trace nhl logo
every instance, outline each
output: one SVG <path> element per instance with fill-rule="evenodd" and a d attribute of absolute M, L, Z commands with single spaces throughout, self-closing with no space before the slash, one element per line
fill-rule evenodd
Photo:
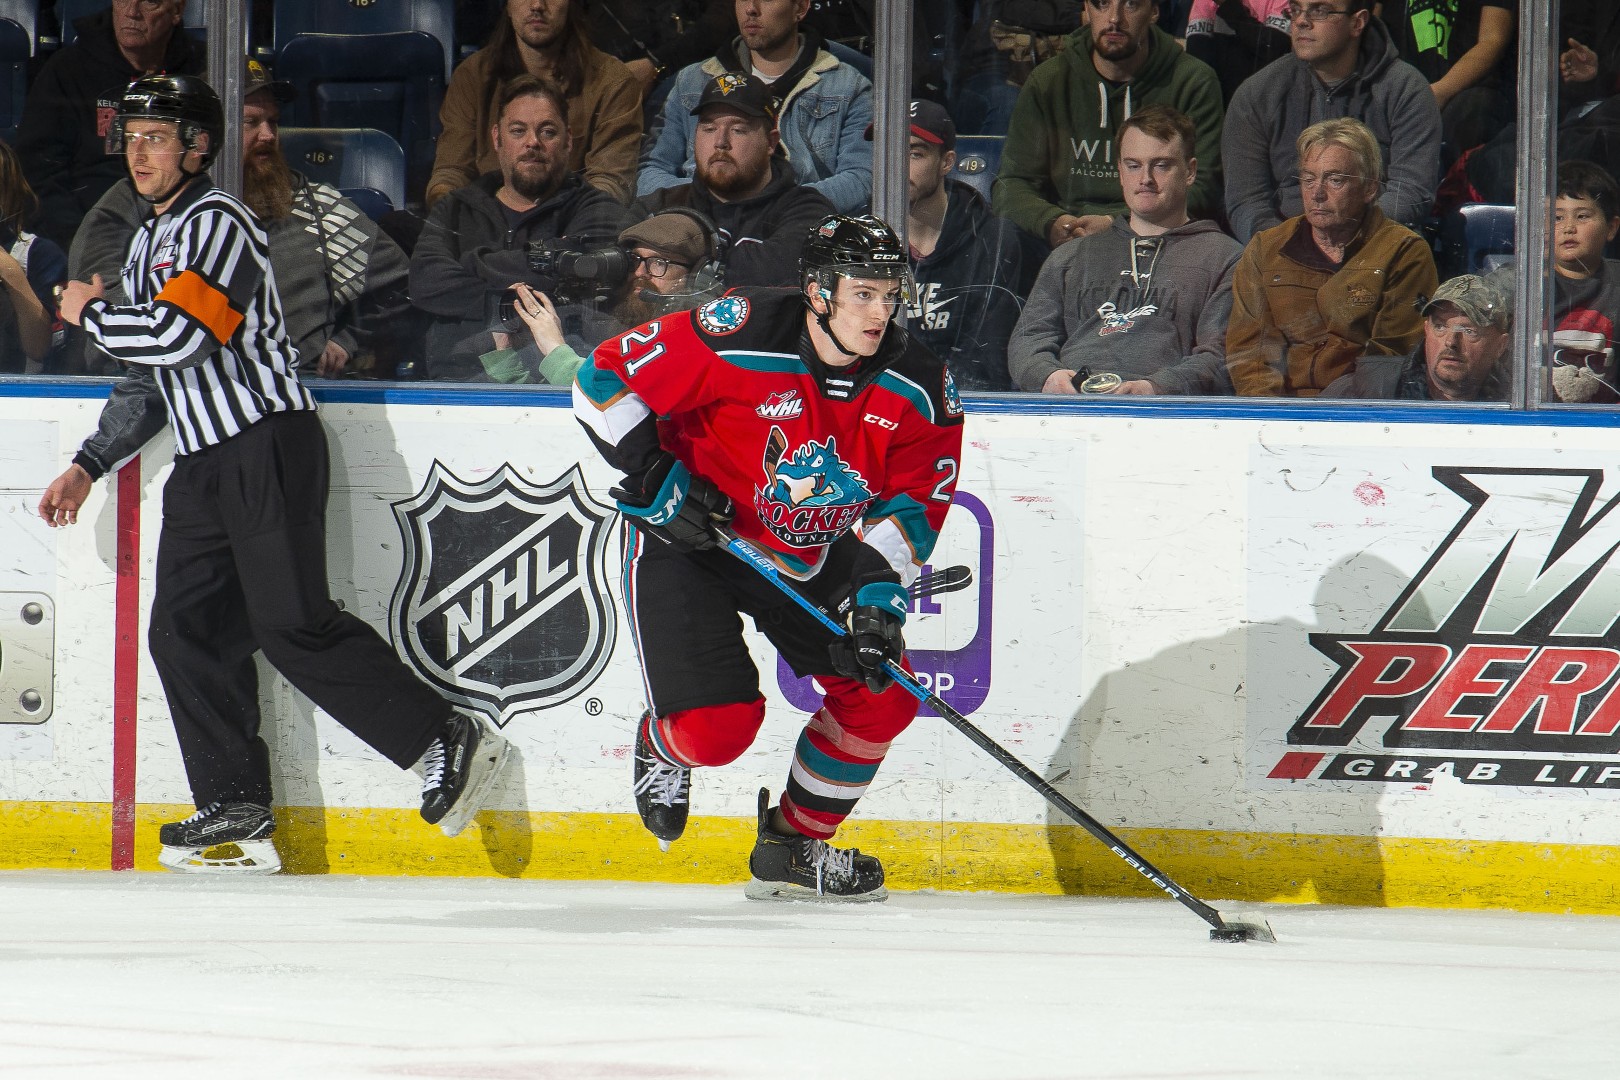
<path fill-rule="evenodd" d="M 390 605 L 390 627 L 398 649 L 416 672 L 451 700 L 485 714 L 503 728 L 518 713 L 547 708 L 569 700 L 594 682 L 611 656 L 617 630 L 613 607 L 604 585 L 611 513 L 588 498 L 578 466 L 543 487 L 526 482 L 508 463 L 477 484 L 464 482 L 435 460 L 423 487 L 414 497 L 392 504 L 405 546 L 402 571 Z"/>

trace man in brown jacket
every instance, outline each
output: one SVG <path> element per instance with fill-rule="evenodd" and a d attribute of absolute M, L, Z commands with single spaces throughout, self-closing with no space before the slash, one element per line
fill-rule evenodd
<path fill-rule="evenodd" d="M 1340 117 L 1309 126 L 1296 142 L 1305 213 L 1257 234 L 1248 244 L 1234 271 L 1232 312 L 1226 339 L 1227 364 L 1237 395 L 1313 397 L 1351 369 L 1361 354 L 1403 355 L 1421 340 L 1424 326 L 1416 300 L 1433 294 L 1439 281 L 1429 246 L 1416 233 L 1387 219 L 1376 204 L 1383 162 L 1375 136 L 1359 121 Z"/>
<path fill-rule="evenodd" d="M 506 0 L 507 18 L 499 21 L 488 44 L 456 68 L 441 107 L 442 129 L 425 198 L 429 207 L 446 194 L 499 167 L 490 137 L 494 99 L 503 83 L 522 74 L 544 77 L 562 88 L 566 98 L 572 148 L 570 171 L 580 173 L 585 184 L 608 193 L 624 204 L 633 196 L 642 129 L 641 85 L 626 65 L 594 47 L 585 37 L 585 22 L 577 8 L 577 0 Z"/>

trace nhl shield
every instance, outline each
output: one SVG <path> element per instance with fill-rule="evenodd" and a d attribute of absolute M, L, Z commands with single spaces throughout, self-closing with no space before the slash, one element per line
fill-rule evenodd
<path fill-rule="evenodd" d="M 390 607 L 390 624 L 396 646 L 408 664 L 449 699 L 485 714 L 503 727 L 515 714 L 555 706 L 579 694 L 597 678 L 610 657 L 617 632 L 613 606 L 604 586 L 610 512 L 588 498 L 578 466 L 545 486 L 531 485 L 507 464 L 479 483 L 464 482 L 437 460 L 417 495 L 392 505 L 406 549 L 401 574 Z"/>

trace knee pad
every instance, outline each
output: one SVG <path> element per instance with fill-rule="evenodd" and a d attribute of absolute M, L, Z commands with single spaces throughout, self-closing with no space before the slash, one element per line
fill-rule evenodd
<path fill-rule="evenodd" d="M 677 711 L 658 718 L 659 732 L 665 745 L 682 760 L 693 766 L 719 766 L 732 762 L 749 748 L 762 725 L 765 714 L 765 699 L 760 697 L 748 702 L 732 703 Z"/>

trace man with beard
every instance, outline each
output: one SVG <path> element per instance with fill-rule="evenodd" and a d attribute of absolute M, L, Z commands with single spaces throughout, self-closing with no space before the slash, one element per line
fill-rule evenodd
<path fill-rule="evenodd" d="M 1011 224 L 993 215 L 985 200 L 971 185 L 947 178 L 955 163 L 956 126 L 944 107 L 932 101 L 915 100 L 910 103 L 908 166 L 908 238 L 915 290 L 907 305 L 908 331 L 945 361 L 960 390 L 1009 391 L 1013 388 L 1007 366 L 1007 342 L 1019 317 L 1020 248 Z"/>
<path fill-rule="evenodd" d="M 698 118 L 694 136 L 695 176 L 691 182 L 654 191 L 636 203 L 646 213 L 673 207 L 687 207 L 704 213 L 717 227 L 725 281 L 728 286 L 793 286 L 803 245 L 811 227 L 835 211 L 831 203 L 817 191 L 798 182 L 791 167 L 778 155 L 777 102 L 768 86 L 752 76 L 726 72 L 710 80 L 692 113 Z"/>
<path fill-rule="evenodd" d="M 488 44 L 456 67 L 440 110 L 441 130 L 425 199 L 430 208 L 452 191 L 497 168 L 497 150 L 488 136 L 498 111 L 494 103 L 500 86 L 526 73 L 557 85 L 570 123 L 569 168 L 582 174 L 583 182 L 627 203 L 632 196 L 642 133 L 641 84 L 628 66 L 593 46 L 586 36 L 587 22 L 578 0 L 505 0 L 506 17 L 498 21 Z"/>
<path fill-rule="evenodd" d="M 635 218 L 608 193 L 585 185 L 569 165 L 572 150 L 566 100 L 558 86 L 529 74 L 505 83 L 497 96 L 490 136 L 499 168 L 448 194 L 435 205 L 410 260 L 410 292 L 414 305 L 435 317 L 427 338 L 427 364 L 432 379 L 464 379 L 482 372 L 478 357 L 495 346 L 490 331 L 504 329 L 492 316 L 501 297 L 520 281 L 555 295 L 559 281 L 531 269 L 530 245 L 567 238 L 569 250 L 590 251 L 609 247 Z"/>
<path fill-rule="evenodd" d="M 68 248 L 84 215 L 109 188 L 127 177 L 120 148 L 109 148 L 106 137 L 123 88 L 144 73 L 202 74 L 205 63 L 204 49 L 180 29 L 185 0 L 116 0 L 107 8 L 75 20 L 76 40 L 52 55 L 29 88 L 16 143 L 26 177 L 42 202 L 37 232 Z"/>
<path fill-rule="evenodd" d="M 702 100 L 714 78 L 727 74 L 754 77 L 767 84 L 779 103 L 776 112 L 779 136 L 790 169 L 799 182 L 819 192 L 841 212 L 860 212 L 870 198 L 872 150 L 861 136 L 873 118 L 871 81 L 827 51 L 818 32 L 800 25 L 811 7 L 811 0 L 736 0 L 735 8 L 740 35 L 707 60 L 680 70 L 665 104 L 663 126 L 651 133 L 635 189 L 640 197 L 688 182 L 696 173 L 696 131 Z"/>
<path fill-rule="evenodd" d="M 1211 67 L 1187 55 L 1170 35 L 1157 27 L 1158 0 L 1087 0 L 1088 23 L 1069 36 L 1066 49 L 1035 68 L 1015 105 L 992 201 L 996 212 L 1056 248 L 1065 242 L 1109 228 L 1113 216 L 1127 211 L 1113 149 L 1123 122 L 1146 104 L 1167 104 L 1191 118 L 1198 136 L 1192 155 L 1199 163 L 1197 180 L 1189 192 L 1189 211 L 1195 216 L 1209 216 L 1219 209 L 1223 112 L 1219 80 Z"/>
<path fill-rule="evenodd" d="M 244 87 L 243 128 L 243 199 L 264 226 L 289 336 L 298 352 L 300 375 L 329 377 L 370 365 L 374 329 L 384 329 L 408 308 L 404 293 L 408 272 L 405 254 L 360 208 L 327 185 L 312 182 L 286 165 L 279 143 L 279 109 L 296 93 L 289 83 L 273 81 L 258 61 L 248 61 Z M 100 273 L 113 303 L 125 302 L 118 274 L 129 238 L 142 221 L 145 205 L 127 178 L 111 188 L 89 212 L 71 250 L 69 276 L 80 281 Z M 99 371 L 107 362 L 98 356 L 87 366 Z"/>
<path fill-rule="evenodd" d="M 1443 401 L 1499 401 L 1504 399 L 1504 381 L 1509 368 L 1513 307 L 1512 292 L 1499 277 L 1464 275 L 1445 281 L 1423 307 L 1424 327 L 1423 340 L 1406 355 L 1369 354 L 1359 358 L 1354 369 L 1324 389 L 1322 397 Z"/>

